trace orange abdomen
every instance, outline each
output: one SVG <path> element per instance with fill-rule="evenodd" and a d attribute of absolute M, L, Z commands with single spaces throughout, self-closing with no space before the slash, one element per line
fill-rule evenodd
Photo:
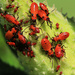
<path fill-rule="evenodd" d="M 48 39 L 44 38 L 41 40 L 41 43 L 42 47 L 45 51 L 49 51 L 51 48 L 52 47 L 51 44 Z"/>

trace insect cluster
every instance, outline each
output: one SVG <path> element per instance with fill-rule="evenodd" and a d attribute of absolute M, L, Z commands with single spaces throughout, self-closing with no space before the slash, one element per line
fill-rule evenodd
<path fill-rule="evenodd" d="M 40 25 L 40 27 L 36 27 L 36 20 L 40 21 L 40 20 L 44 21 L 40 24 L 42 25 L 46 20 L 48 26 L 49 26 L 52 31 L 52 22 L 50 20 L 49 15 L 49 11 L 45 4 L 41 3 L 39 3 L 39 5 L 31 0 L 32 3 L 31 4 L 29 13 L 30 11 L 30 20 L 24 21 L 24 19 L 22 19 L 19 21 L 13 16 L 9 14 L 7 14 L 7 11 L 6 11 L 2 13 L 0 13 L 0 15 L 4 18 L 10 23 L 13 24 L 9 26 L 11 27 L 7 30 L 6 23 L 4 26 L 4 30 L 6 31 L 5 33 L 5 37 L 7 41 L 7 44 L 16 48 L 16 50 L 18 50 L 22 52 L 24 56 L 25 55 L 27 54 L 27 56 L 33 58 L 31 57 L 35 57 L 35 53 L 33 51 L 31 47 L 32 45 L 36 45 L 36 42 L 34 42 L 30 40 L 27 39 L 23 34 L 22 28 L 23 24 L 28 24 L 26 23 L 30 22 L 30 25 L 28 26 L 31 31 L 29 34 L 29 36 L 35 37 L 36 39 L 34 40 L 38 40 L 38 38 L 41 38 L 36 35 L 38 33 L 39 35 L 41 27 Z M 48 35 L 43 38 L 42 38 L 40 42 L 41 42 L 41 46 L 43 49 L 43 51 L 46 51 L 49 57 L 54 58 L 59 60 L 63 57 L 64 57 L 66 53 L 65 54 L 65 49 L 62 47 L 65 45 L 62 45 L 62 41 L 67 39 L 69 37 L 69 33 L 67 32 L 61 32 L 59 35 L 54 37 L 50 38 L 52 41 L 51 43 L 48 39 Z M 15 5 L 13 5 L 12 3 L 8 5 L 7 4 L 6 9 L 11 9 L 15 7 Z M 14 9 L 14 13 L 16 13 L 18 10 L 19 6 L 18 6 Z M 59 23 L 56 23 L 56 29 L 57 29 L 61 28 L 59 27 Z M 57 73 L 60 67 L 60 65 L 57 65 L 56 70 Z M 61 71 L 59 75 L 63 74 L 62 73 L 62 71 Z M 14 2 L 14 0 L 10 0 L 13 2 Z M 49 25 L 48 23 L 49 21 Z"/>

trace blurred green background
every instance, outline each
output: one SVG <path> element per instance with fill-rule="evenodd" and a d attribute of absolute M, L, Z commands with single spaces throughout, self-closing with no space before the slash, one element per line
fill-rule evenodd
<path fill-rule="evenodd" d="M 6 44 L 6 41 L 4 37 L 4 30 L 0 22 L 0 75 L 5 75 L 6 72 L 7 73 L 14 74 L 15 75 L 15 73 L 17 73 L 18 75 L 22 74 L 22 75 L 25 73 L 21 72 L 25 69 L 23 67 L 18 60 L 16 51 L 11 49 L 11 47 Z M 67 17 L 70 18 L 74 17 L 75 17 L 75 9 L 74 11 L 75 4 L 75 0 L 47 0 L 48 5 L 51 7 L 53 6 L 53 3 L 59 12 L 60 11 L 61 11 L 62 8 L 62 13 L 65 14 L 67 13 Z M 0 8 L 2 4 L 2 0 L 0 0 Z M 38 0 L 39 2 L 43 2 L 45 0 Z M 75 19 L 73 18 L 73 21 L 75 21 Z M 3 72 L 5 71 L 5 73 L 4 74 Z M 1 17 L 0 20 L 1 22 Z M 14 73 L 12 72 L 16 72 Z"/>

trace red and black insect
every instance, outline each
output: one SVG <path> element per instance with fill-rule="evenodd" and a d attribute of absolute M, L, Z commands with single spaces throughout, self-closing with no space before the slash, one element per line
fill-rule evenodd
<path fill-rule="evenodd" d="M 13 46 L 15 47 L 15 45 L 16 47 L 15 42 L 7 42 L 8 45 Z"/>
<path fill-rule="evenodd" d="M 26 39 L 22 34 L 19 30 L 17 36 L 18 34 L 18 38 L 22 44 L 25 44 L 26 43 Z"/>
<path fill-rule="evenodd" d="M 62 40 L 60 41 L 64 40 L 69 37 L 69 33 L 67 32 L 63 32 L 61 33 L 57 36 L 52 39 L 55 41 L 57 41 Z"/>
<path fill-rule="evenodd" d="M 16 6 L 14 5 L 13 5 L 9 8 L 14 8 Z"/>
<path fill-rule="evenodd" d="M 29 20 L 23 21 L 25 19 L 21 19 L 19 22 L 21 23 L 19 24 L 26 24 L 30 21 Z"/>
<path fill-rule="evenodd" d="M 16 17 L 11 16 L 13 15 L 7 14 L 5 15 L 1 13 L 1 17 L 2 16 L 9 22 L 16 25 L 20 25 L 19 21 L 16 21 L 18 20 L 14 18 Z"/>
<path fill-rule="evenodd" d="M 27 54 L 28 58 L 30 56 L 30 52 L 28 50 Z"/>
<path fill-rule="evenodd" d="M 34 53 L 30 48 L 29 46 L 27 53 L 28 58 L 30 55 L 31 59 L 33 57 L 35 57 Z"/>
<path fill-rule="evenodd" d="M 36 33 L 32 31 L 32 32 L 28 34 L 30 35 L 35 35 Z"/>
<path fill-rule="evenodd" d="M 34 53 L 31 49 L 30 54 L 31 57 L 35 57 Z"/>
<path fill-rule="evenodd" d="M 52 47 L 50 42 L 49 41 L 47 36 L 41 40 L 41 44 L 43 49 L 46 51 L 48 51 L 48 55 L 53 56 L 54 56 L 54 52 L 51 50 L 51 46 Z"/>
<path fill-rule="evenodd" d="M 34 43 L 31 43 L 31 46 L 36 45 L 35 41 Z"/>
<path fill-rule="evenodd" d="M 10 3 L 7 7 L 6 5 L 6 9 L 9 9 L 11 7 Z"/>
<path fill-rule="evenodd" d="M 61 75 L 62 75 L 63 72 L 62 71 L 58 74 Z"/>
<path fill-rule="evenodd" d="M 26 55 L 26 52 L 24 51 L 21 52 L 23 53 L 21 54 Z"/>
<path fill-rule="evenodd" d="M 15 0 L 10 0 L 13 2 Z"/>
<path fill-rule="evenodd" d="M 29 0 L 32 2 L 33 2 L 33 0 Z"/>
<path fill-rule="evenodd" d="M 58 43 L 55 48 L 55 55 L 59 60 L 62 56 L 63 58 L 63 54 L 61 50 L 62 50 L 61 47 L 60 43 L 59 45 Z"/>
<path fill-rule="evenodd" d="M 59 41 L 59 36 L 57 36 L 52 39 L 52 40 L 56 42 L 57 41 Z"/>
<path fill-rule="evenodd" d="M 23 23 L 25 24 L 29 22 L 29 20 L 27 20 Z"/>
<path fill-rule="evenodd" d="M 31 43 L 29 40 L 27 43 L 28 46 L 36 45 L 36 43 L 35 42 Z"/>
<path fill-rule="evenodd" d="M 35 32 L 36 28 L 34 25 L 30 25 L 30 29 Z"/>
<path fill-rule="evenodd" d="M 45 11 L 41 10 L 39 10 L 38 13 L 39 17 L 45 21 L 47 21 L 47 25 L 49 21 L 50 24 L 50 28 L 52 29 L 52 22 L 51 22 L 49 17 L 47 15 Z"/>
<path fill-rule="evenodd" d="M 16 13 L 19 7 L 18 5 L 14 10 L 14 13 Z"/>
<path fill-rule="evenodd" d="M 59 29 L 59 23 L 56 23 L 56 29 Z"/>
<path fill-rule="evenodd" d="M 48 17 L 49 13 L 48 9 L 45 4 L 41 3 L 39 4 L 41 8 L 41 9 L 45 11 Z"/>
<path fill-rule="evenodd" d="M 39 28 L 34 25 L 30 25 L 30 29 L 32 30 L 31 34 L 30 32 L 29 35 L 35 35 L 36 33 L 40 33 L 40 32 Z"/>
<path fill-rule="evenodd" d="M 30 11 L 32 20 L 35 22 L 37 18 L 38 11 L 38 7 L 37 3 L 33 2 L 30 7 Z"/>
<path fill-rule="evenodd" d="M 30 57 L 28 56 L 32 57 L 30 58 L 35 57 L 34 52 L 30 49 L 32 48 L 28 47 L 27 56 Z"/>
<path fill-rule="evenodd" d="M 19 22 L 22 24 L 23 20 L 22 18 Z"/>
<path fill-rule="evenodd" d="M 60 68 L 60 66 L 59 64 L 56 68 L 56 71 L 57 73 Z"/>
<path fill-rule="evenodd" d="M 12 5 L 8 4 L 10 5 L 6 6 L 7 9 L 12 8 L 16 7 L 14 6 L 16 5 Z"/>
<path fill-rule="evenodd" d="M 27 45 L 30 46 L 31 44 L 30 40 L 29 42 L 28 40 Z"/>
<path fill-rule="evenodd" d="M 6 16 L 2 13 L 0 13 L 1 16 L 4 17 Z"/>
<path fill-rule="evenodd" d="M 59 34 L 59 38 L 60 40 L 64 40 L 69 37 L 69 33 L 67 32 L 63 32 Z"/>
<path fill-rule="evenodd" d="M 35 25 L 30 25 L 30 28 L 33 32 L 38 33 L 40 32 L 38 27 L 34 26 Z"/>
<path fill-rule="evenodd" d="M 15 28 L 11 28 L 13 29 L 7 31 L 5 34 L 5 38 L 8 40 L 12 39 L 14 37 L 14 33 L 18 32 L 17 31 Z"/>

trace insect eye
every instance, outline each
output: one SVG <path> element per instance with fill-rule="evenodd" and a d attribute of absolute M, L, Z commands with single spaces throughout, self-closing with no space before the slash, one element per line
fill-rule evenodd
<path fill-rule="evenodd" d="M 15 35 L 15 33 L 12 34 Z"/>
<path fill-rule="evenodd" d="M 61 45 L 58 46 L 61 47 Z"/>
<path fill-rule="evenodd" d="M 31 15 L 33 16 L 33 12 Z"/>
<path fill-rule="evenodd" d="M 19 34 L 22 35 L 22 33 Z"/>
<path fill-rule="evenodd" d="M 35 15 L 38 16 L 38 14 Z"/>
<path fill-rule="evenodd" d="M 36 19 L 33 19 L 34 22 L 36 22 Z"/>
<path fill-rule="evenodd" d="M 47 10 L 44 11 L 47 12 Z"/>
<path fill-rule="evenodd" d="M 49 21 L 49 18 L 45 19 L 48 21 Z"/>
<path fill-rule="evenodd" d="M 44 18 L 44 16 L 41 17 Z"/>

